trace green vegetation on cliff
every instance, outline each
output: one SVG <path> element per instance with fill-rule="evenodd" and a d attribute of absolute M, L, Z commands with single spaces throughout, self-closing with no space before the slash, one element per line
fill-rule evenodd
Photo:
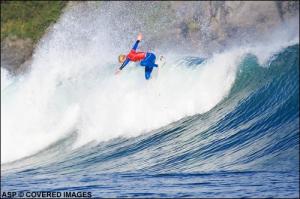
<path fill-rule="evenodd" d="M 66 5 L 67 1 L 5 1 L 1 0 L 1 41 L 7 37 L 15 36 L 23 39 L 28 38 L 32 39 L 34 43 L 38 41 L 43 35 L 50 24 L 55 22 L 59 17 L 63 8 Z"/>

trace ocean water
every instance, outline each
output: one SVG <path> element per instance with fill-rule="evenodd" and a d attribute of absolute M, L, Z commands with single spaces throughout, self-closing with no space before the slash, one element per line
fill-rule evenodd
<path fill-rule="evenodd" d="M 53 31 L 41 41 L 34 55 L 31 71 L 19 77 L 12 77 L 1 67 L 1 192 L 78 191 L 91 192 L 93 197 L 250 197 L 299 197 L 299 39 L 297 34 L 296 39 L 282 36 L 273 40 L 249 46 L 232 47 L 208 57 L 179 55 L 170 50 L 165 55 L 167 62 L 159 72 L 155 71 L 150 82 L 144 80 L 143 69 L 131 64 L 118 76 L 113 75 L 115 67 L 115 57 L 109 53 L 118 51 L 110 48 L 109 30 L 104 31 L 95 25 L 106 20 L 105 16 L 99 16 L 91 25 L 85 22 L 93 17 L 93 13 L 78 21 L 71 20 L 77 12 L 70 11 L 53 27 Z M 94 35 L 96 30 L 101 39 L 86 35 Z M 84 31 L 78 24 L 85 24 Z M 77 34 L 71 34 L 72 30 L 78 30 Z"/>

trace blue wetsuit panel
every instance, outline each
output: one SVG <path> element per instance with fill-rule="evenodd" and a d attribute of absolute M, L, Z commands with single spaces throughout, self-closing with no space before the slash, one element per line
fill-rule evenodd
<path fill-rule="evenodd" d="M 159 65 L 155 64 L 156 56 L 152 53 L 148 53 L 148 51 L 144 60 L 142 60 L 140 64 L 143 66 L 148 67 L 156 67 Z"/>
<path fill-rule="evenodd" d="M 156 65 L 155 62 L 156 56 L 152 53 L 147 53 L 145 59 L 141 61 L 140 65 L 145 66 L 145 77 L 148 81 L 150 79 L 153 68 L 154 67 L 158 67 L 157 63 Z"/>

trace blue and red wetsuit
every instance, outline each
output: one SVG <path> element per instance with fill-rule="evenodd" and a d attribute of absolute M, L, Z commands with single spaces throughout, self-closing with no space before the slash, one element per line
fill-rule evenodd
<path fill-rule="evenodd" d="M 145 77 L 147 80 L 150 79 L 153 68 L 154 67 L 158 67 L 157 63 L 156 65 L 155 62 L 156 56 L 152 53 L 146 52 L 148 53 L 142 52 L 136 52 L 136 50 L 140 41 L 138 39 L 129 53 L 126 57 L 126 59 L 123 63 L 119 69 L 121 70 L 131 61 L 136 62 L 141 60 L 140 65 L 145 67 Z"/>

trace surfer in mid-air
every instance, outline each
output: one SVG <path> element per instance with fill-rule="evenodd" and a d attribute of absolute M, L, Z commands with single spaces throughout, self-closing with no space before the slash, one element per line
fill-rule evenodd
<path fill-rule="evenodd" d="M 156 57 L 154 53 L 146 52 L 138 52 L 136 51 L 139 43 L 142 39 L 142 35 L 143 34 L 139 33 L 137 39 L 130 52 L 126 55 L 123 54 L 119 55 L 118 59 L 121 64 L 122 62 L 122 65 L 117 69 L 116 74 L 120 73 L 120 72 L 129 62 L 130 61 L 136 62 L 141 61 L 140 64 L 141 66 L 145 67 L 145 79 L 148 80 L 151 78 L 151 74 L 154 67 L 158 67 L 158 64 L 155 63 Z M 164 59 L 162 55 L 160 58 L 161 62 Z"/>

